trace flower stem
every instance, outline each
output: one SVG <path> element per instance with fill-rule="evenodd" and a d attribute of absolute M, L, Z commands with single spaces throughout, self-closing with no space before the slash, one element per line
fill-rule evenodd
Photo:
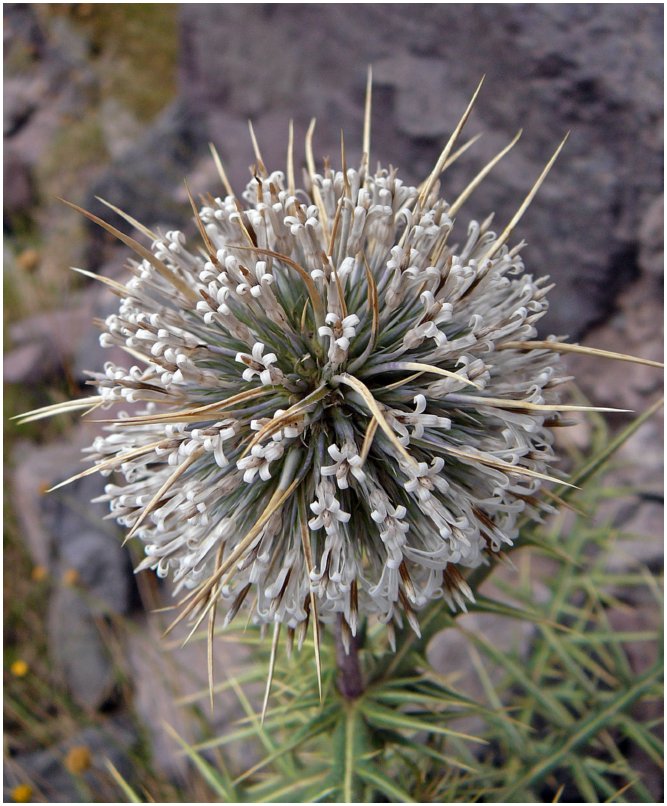
<path fill-rule="evenodd" d="M 349 627 L 340 614 L 336 623 L 335 643 L 336 647 L 336 661 L 338 673 L 337 685 L 342 695 L 349 700 L 357 699 L 364 692 L 364 685 L 359 660 L 359 641 L 357 637 L 350 634 Z"/>

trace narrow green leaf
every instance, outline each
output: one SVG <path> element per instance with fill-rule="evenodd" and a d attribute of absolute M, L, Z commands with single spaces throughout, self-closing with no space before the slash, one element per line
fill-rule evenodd
<path fill-rule="evenodd" d="M 509 801 L 518 792 L 539 783 L 571 753 L 575 752 L 592 737 L 605 727 L 616 714 L 625 710 L 647 693 L 654 685 L 659 672 L 658 668 L 651 668 L 629 688 L 621 691 L 607 703 L 605 707 L 594 712 L 579 722 L 558 746 L 552 747 L 550 753 L 530 768 L 512 785 L 503 791 L 500 800 Z"/>
<path fill-rule="evenodd" d="M 580 761 L 586 769 L 591 780 L 601 795 L 600 800 L 607 802 L 617 794 L 617 785 L 610 779 L 613 775 L 618 781 L 618 775 L 622 774 L 624 779 L 633 778 L 633 775 L 628 776 L 629 769 L 619 770 L 615 769 L 615 765 L 610 765 L 607 769 L 591 763 L 592 759 L 584 758 Z M 619 802 L 625 802 L 626 798 L 621 798 Z"/>
<path fill-rule="evenodd" d="M 601 800 L 594 785 L 592 771 L 588 769 L 581 759 L 575 754 L 570 754 L 565 761 L 565 765 L 569 767 L 581 796 L 586 803 L 599 803 Z"/>
<path fill-rule="evenodd" d="M 180 746 L 195 766 L 201 776 L 216 794 L 226 802 L 231 803 L 238 802 L 240 799 L 226 771 L 219 772 L 210 765 L 194 748 L 181 738 L 171 725 L 167 723 L 163 723 L 166 730 Z"/>
<path fill-rule="evenodd" d="M 374 765 L 364 764 L 360 764 L 357 768 L 357 772 L 359 776 L 389 798 L 393 802 L 413 803 L 416 802 L 411 796 Z"/>
<path fill-rule="evenodd" d="M 566 726 L 572 723 L 572 715 L 544 687 L 536 684 L 527 674 L 523 666 L 498 649 L 490 642 L 480 635 L 465 630 L 466 635 L 473 640 L 480 649 L 498 665 L 506 669 L 513 679 L 527 691 L 542 708 L 545 713 L 559 725 Z"/>
<path fill-rule="evenodd" d="M 462 716 L 465 712 L 476 711 L 478 707 L 472 707 L 456 698 L 436 695 L 407 689 L 401 692 L 396 690 L 386 691 L 373 691 L 373 699 L 392 705 L 399 706 L 403 705 L 412 706 L 419 704 L 426 706 L 432 706 L 441 709 L 448 705 L 452 710 L 447 713 L 452 717 Z"/>
<path fill-rule="evenodd" d="M 544 624 L 549 623 L 553 628 L 560 629 L 566 629 L 562 626 L 545 618 L 544 614 L 526 607 L 516 607 L 508 603 L 477 594 L 475 603 L 469 606 L 469 610 L 473 612 L 481 612 L 504 616 L 522 621 L 527 621 L 539 624 Z"/>
<path fill-rule="evenodd" d="M 658 766 L 662 766 L 664 759 L 664 746 L 662 741 L 650 730 L 648 725 L 644 725 L 635 721 L 629 717 L 622 716 L 617 722 L 627 737 L 641 748 L 653 761 Z"/>
<path fill-rule="evenodd" d="M 518 547 L 532 547 L 548 557 L 550 557 L 562 563 L 574 564 L 573 558 L 566 550 L 562 549 L 551 541 L 550 537 L 534 532 L 528 533 L 525 528 L 521 535 L 521 539 Z M 475 573 L 466 578 L 470 585 L 476 590 L 473 581 Z M 486 573 L 484 579 L 488 575 L 489 569 L 485 567 Z"/>
<path fill-rule="evenodd" d="M 612 796 L 605 801 L 607 803 L 612 803 L 627 802 L 622 796 L 626 791 L 635 790 L 635 796 L 631 802 L 641 802 L 650 803 L 654 801 L 654 797 L 641 782 L 641 778 L 636 776 L 623 785 L 621 788 L 615 790 Z"/>
<path fill-rule="evenodd" d="M 301 776 L 295 780 L 289 780 L 279 777 L 277 783 L 273 783 L 268 787 L 258 787 L 253 789 L 252 793 L 255 803 L 274 802 L 294 802 L 293 796 L 301 791 L 315 784 L 320 784 L 326 778 L 326 771 L 321 771 L 316 774 L 306 777 Z"/>
<path fill-rule="evenodd" d="M 234 680 L 236 683 L 241 685 L 265 680 L 266 675 L 264 669 L 258 664 L 249 670 L 235 675 Z M 211 689 L 207 686 L 175 700 L 175 704 L 182 706 L 192 705 L 200 700 L 208 700 Z M 232 681 L 228 679 L 223 682 L 216 684 L 213 688 L 214 696 L 233 687 Z M 216 637 L 216 641 L 222 642 L 222 637 Z"/>
<path fill-rule="evenodd" d="M 609 644 L 647 642 L 655 641 L 656 637 L 655 631 L 629 631 L 619 632 L 597 630 L 578 635 L 573 635 L 571 640 L 575 643 L 582 643 L 590 645 L 601 644 Z"/>
<path fill-rule="evenodd" d="M 459 732 L 428 721 L 405 714 L 399 711 L 395 711 L 368 700 L 362 703 L 363 712 L 372 723 L 379 726 L 412 731 L 424 731 L 430 733 L 456 737 L 483 744 L 487 743 L 484 739 Z"/>
<path fill-rule="evenodd" d="M 242 689 L 239 685 L 233 685 L 235 693 L 247 716 L 252 717 L 252 726 L 254 733 L 269 754 L 274 756 L 283 774 L 288 776 L 295 772 L 294 765 L 289 757 L 285 759 L 284 754 L 268 732 L 263 729 L 259 716 L 255 712 L 253 708 Z"/>
<path fill-rule="evenodd" d="M 374 734 L 384 747 L 399 746 L 413 752 L 419 757 L 427 756 L 438 762 L 440 766 L 446 769 L 457 769 L 472 773 L 476 776 L 481 775 L 481 769 L 474 764 L 474 757 L 464 745 L 465 755 L 469 759 L 469 763 L 451 755 L 440 752 L 428 744 L 412 740 L 393 730 L 385 728 L 376 730 Z M 449 740 L 454 743 L 454 739 Z"/>
<path fill-rule="evenodd" d="M 468 642 L 468 653 L 488 700 L 492 707 L 483 715 L 487 721 L 498 726 L 507 739 L 509 746 L 513 747 L 515 751 L 523 755 L 525 746 L 525 738 L 526 728 L 518 724 L 502 711 L 502 702 L 496 689 L 488 674 L 478 650 L 473 643 Z"/>
<path fill-rule="evenodd" d="M 587 768 L 601 776 L 613 777 L 614 781 L 609 784 L 617 787 L 619 778 L 627 781 L 622 788 L 622 793 L 630 788 L 634 790 L 633 802 L 653 802 L 654 798 L 641 780 L 641 775 L 634 770 L 616 746 L 610 735 L 605 743 L 609 751 L 613 751 L 614 761 L 610 763 L 603 757 L 599 759 L 588 754 L 584 760 Z M 612 798 L 618 794 L 618 788 L 607 790 L 611 793 L 605 802 L 609 802 Z M 620 802 L 624 802 L 625 798 L 620 798 Z"/>
<path fill-rule="evenodd" d="M 272 706 L 267 716 L 264 721 L 264 729 L 268 730 L 271 726 L 273 722 L 283 726 L 286 724 L 286 719 L 293 716 L 293 721 L 305 718 L 299 712 L 317 709 L 320 704 L 319 695 L 312 698 L 301 697 L 295 700 L 288 692 L 288 701 L 279 706 Z M 257 715 L 253 715 L 240 718 L 236 722 L 239 726 L 252 723 Z"/>
<path fill-rule="evenodd" d="M 335 792 L 337 788 L 332 785 L 328 785 L 323 789 L 315 788 L 310 792 L 305 792 L 303 795 L 304 800 L 301 802 L 308 803 L 315 803 L 322 802 Z"/>
<path fill-rule="evenodd" d="M 143 803 L 144 801 L 127 782 L 108 757 L 105 761 L 105 764 L 115 782 L 119 787 L 130 803 Z"/>

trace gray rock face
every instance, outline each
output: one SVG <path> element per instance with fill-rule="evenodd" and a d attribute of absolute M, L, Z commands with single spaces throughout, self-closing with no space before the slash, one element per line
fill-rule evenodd
<path fill-rule="evenodd" d="M 112 692 L 116 677 L 105 633 L 106 618 L 128 613 L 133 604 L 134 582 L 128 555 L 121 545 L 118 530 L 102 517 L 106 514 L 105 506 L 90 504 L 91 499 L 103 493 L 105 480 L 95 475 L 85 477 L 60 490 L 44 495 L 45 489 L 82 470 L 80 450 L 94 435 L 83 425 L 68 442 L 35 447 L 22 444 L 16 446 L 13 463 L 12 496 L 28 548 L 36 564 L 46 567 L 55 582 L 50 601 L 47 627 L 49 650 L 54 672 L 63 682 L 79 705 L 91 711 L 100 707 Z"/>
<path fill-rule="evenodd" d="M 115 676 L 110 654 L 103 640 L 90 608 L 79 590 L 64 585 L 57 588 L 52 595 L 49 603 L 48 624 L 49 653 L 55 674 L 67 688 L 75 702 L 84 709 L 92 712 L 101 707 L 113 692 Z"/>
<path fill-rule="evenodd" d="M 617 292 L 635 276 L 640 225 L 650 204 L 661 188 L 662 11 L 658 5 L 383 5 L 183 5 L 181 93 L 195 119 L 217 143 L 233 183 L 245 183 L 253 156 L 243 124 L 252 117 L 267 164 L 283 166 L 288 118 L 293 117 L 299 133 L 313 115 L 320 119 L 315 139 L 316 156 L 329 154 L 337 160 L 340 129 L 345 131 L 350 161 L 360 152 L 366 67 L 374 65 L 372 160 L 398 165 L 404 177 L 417 182 L 425 177 L 483 73 L 486 83 L 467 128 L 468 136 L 482 131 L 482 139 L 445 176 L 444 193 L 451 197 L 522 127 L 523 139 L 473 196 L 460 216 L 461 222 L 496 211 L 496 227 L 503 228 L 566 131 L 572 130 L 568 145 L 515 235 L 528 241 L 524 254 L 529 272 L 551 275 L 557 282 L 545 330 L 575 337 L 610 310 Z"/>
<path fill-rule="evenodd" d="M 9 333 L 12 343 L 17 346 L 8 354 L 9 366 L 4 367 L 4 378 L 6 382 L 21 383 L 30 383 L 43 382 L 71 363 L 72 354 L 84 336 L 91 328 L 91 306 L 88 300 L 81 298 L 76 306 L 64 310 L 43 312 L 19 321 L 10 326 Z"/>
<path fill-rule="evenodd" d="M 187 208 L 177 197 L 197 149 L 205 147 L 204 139 L 196 122 L 188 119 L 188 113 L 180 102 L 176 102 L 161 114 L 151 128 L 132 145 L 124 143 L 122 158 L 112 164 L 90 188 L 86 208 L 126 232 L 129 226 L 118 216 L 97 200 L 97 196 L 111 202 L 148 226 L 153 226 L 159 223 L 182 229 L 188 220 Z M 98 268 L 105 252 L 102 246 L 110 240 L 97 225 L 89 224 L 88 229 L 91 240 L 87 265 Z"/>
<path fill-rule="evenodd" d="M 6 41 L 5 63 L 10 66 L 18 60 L 23 68 L 11 70 L 4 87 L 3 131 L 6 138 L 20 158 L 30 166 L 34 165 L 52 144 L 62 120 L 70 116 L 74 119 L 86 112 L 87 96 L 94 88 L 94 80 L 87 66 L 88 48 L 84 38 L 62 18 L 52 18 L 48 24 L 48 36 L 44 36 L 45 22 L 36 11 L 25 4 L 6 4 L 4 15 Z"/>
<path fill-rule="evenodd" d="M 36 195 L 34 185 L 34 179 L 30 167 L 14 149 L 6 147 L 3 154 L 3 212 L 11 226 L 11 220 L 18 216 L 27 215 L 36 201 Z"/>
<path fill-rule="evenodd" d="M 100 283 L 93 283 L 81 291 L 70 293 L 67 308 L 40 313 L 15 322 L 9 326 L 9 341 L 13 347 L 6 353 L 3 368 L 3 376 L 6 383 L 43 385 L 62 373 L 82 384 L 88 379 L 88 372 L 101 370 L 107 361 L 124 364 L 128 357 L 118 347 L 102 348 L 99 342 L 99 329 L 94 324 L 95 319 L 104 319 L 118 308 L 118 298 L 109 288 Z M 99 268 L 99 275 L 124 278 L 124 272 L 121 268 L 124 251 L 116 250 L 122 257 Z"/>
<path fill-rule="evenodd" d="M 130 609 L 133 593 L 132 573 L 128 555 L 121 545 L 119 530 L 103 517 L 108 513 L 104 504 L 92 504 L 90 500 L 104 493 L 105 479 L 95 474 L 80 479 L 65 487 L 45 495 L 44 490 L 85 469 L 87 465 L 81 463 L 81 447 L 90 444 L 95 432 L 90 427 L 80 426 L 67 442 L 35 447 L 22 443 L 16 446 L 13 463 L 15 467 L 12 480 L 12 497 L 16 505 L 27 546 L 36 564 L 44 565 L 57 579 L 68 571 L 75 571 L 81 584 L 87 592 L 87 607 L 96 614 L 110 613 L 123 614 Z"/>
<path fill-rule="evenodd" d="M 656 197 L 649 207 L 643 219 L 640 231 L 640 241 L 639 264 L 643 271 L 652 274 L 664 284 L 664 194 Z"/>

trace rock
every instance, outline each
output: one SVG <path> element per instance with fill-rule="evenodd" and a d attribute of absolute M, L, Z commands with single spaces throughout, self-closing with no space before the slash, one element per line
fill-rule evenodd
<path fill-rule="evenodd" d="M 31 168 L 37 166 L 51 149 L 66 120 L 79 118 L 88 108 L 90 91 L 94 89 L 95 79 L 88 55 L 88 45 L 86 39 L 63 15 L 53 14 L 39 20 L 35 19 L 34 11 L 14 14 L 14 22 L 19 29 L 35 25 L 39 34 L 39 46 L 34 46 L 34 59 L 13 70 L 7 81 L 5 89 L 4 124 L 5 136 L 10 138 L 10 144 Z"/>
<path fill-rule="evenodd" d="M 126 550 L 122 548 L 118 530 L 108 521 L 103 520 L 107 508 L 89 501 L 103 492 L 105 480 L 97 475 L 86 476 L 68 486 L 44 495 L 46 489 L 82 470 L 80 448 L 92 442 L 91 426 L 84 424 L 74 431 L 70 441 L 45 447 L 17 444 L 13 458 L 12 493 L 17 515 L 27 544 L 35 564 L 49 569 L 50 576 L 57 581 L 50 600 L 47 626 L 49 649 L 54 668 L 78 704 L 89 710 L 96 710 L 105 703 L 114 687 L 115 677 L 113 662 L 103 635 L 111 629 L 104 618 L 128 613 L 135 603 L 135 591 L 132 570 Z"/>
<path fill-rule="evenodd" d="M 451 681 L 455 689 L 477 702 L 487 702 L 483 683 L 476 670 L 476 656 L 479 652 L 474 643 L 465 633 L 473 633 L 492 642 L 495 648 L 507 653 L 518 650 L 522 658 L 527 654 L 531 638 L 536 630 L 533 624 L 488 614 L 469 613 L 457 617 L 456 628 L 447 629 L 435 635 L 427 648 L 427 661 L 438 674 Z M 480 717 L 466 716 L 452 722 L 451 726 L 455 729 L 470 735 L 478 735 L 484 730 L 484 722 Z M 493 668 L 489 662 L 482 662 L 492 683 L 500 681 L 504 675 L 503 668 Z"/>
<path fill-rule="evenodd" d="M 16 356 L 11 356 L 12 381 L 17 383 L 42 382 L 61 369 L 70 365 L 80 343 L 84 336 L 92 327 L 92 314 L 90 302 L 84 295 L 78 297 L 78 304 L 68 309 L 48 311 L 28 317 L 11 325 L 9 329 L 10 338 L 16 349 L 22 351 Z M 41 358 L 38 364 L 34 359 L 30 364 L 26 359 L 37 356 Z M 34 347 L 32 351 L 25 350 L 29 346 Z"/>
<path fill-rule="evenodd" d="M 39 23 L 35 9 L 28 4 L 22 3 L 7 4 L 3 11 L 3 32 L 4 58 L 6 75 L 16 71 L 19 66 L 25 68 L 26 62 L 30 64 L 41 57 L 45 44 L 44 33 Z"/>
<path fill-rule="evenodd" d="M 638 263 L 642 270 L 640 277 L 618 297 L 616 310 L 613 316 L 590 331 L 582 343 L 587 345 L 659 362 L 663 361 L 663 324 L 664 320 L 662 267 L 664 254 L 662 224 L 663 216 L 663 198 L 658 196 L 652 204 L 640 228 L 640 243 Z M 568 356 L 567 362 L 582 389 L 593 404 L 627 409 L 638 414 L 662 393 L 663 373 L 659 368 L 582 356 Z M 656 433 L 653 445 L 659 450 L 651 449 L 651 445 L 646 445 L 655 461 L 660 462 L 661 433 Z M 647 454 L 641 454 L 641 465 L 647 469 Z M 633 444 L 640 445 L 635 437 Z M 660 413 L 655 419 L 660 423 Z"/>
<path fill-rule="evenodd" d="M 18 216 L 29 216 L 37 200 L 34 178 L 30 166 L 15 149 L 8 144 L 4 149 L 3 158 L 3 211 L 7 218 L 6 225 L 13 226 L 12 221 Z"/>
<path fill-rule="evenodd" d="M 663 319 L 662 296 L 653 279 L 647 276 L 631 286 L 619 299 L 619 310 L 606 324 L 596 327 L 583 341 L 584 345 L 661 362 L 663 358 Z M 663 374 L 660 368 L 582 355 L 578 356 L 569 355 L 566 364 L 593 405 L 621 408 L 639 414 L 659 395 L 662 387 Z M 615 423 L 621 422 L 616 415 Z"/>
<path fill-rule="evenodd" d="M 47 311 L 16 322 L 9 327 L 9 334 L 14 347 L 5 358 L 4 377 L 7 383 L 39 384 L 66 369 L 70 377 L 80 384 L 88 380 L 88 371 L 102 371 L 104 364 L 109 361 L 123 365 L 132 360 L 118 347 L 102 348 L 99 342 L 99 329 L 94 323 L 94 319 L 103 319 L 118 310 L 119 299 L 109 288 L 98 282 L 92 282 L 84 291 L 69 294 L 71 307 L 61 310 Z"/>
<path fill-rule="evenodd" d="M 639 563 L 653 570 L 661 569 L 664 559 L 664 502 L 646 501 L 639 497 L 635 506 L 617 526 L 622 532 L 622 536 L 616 543 L 614 552 L 610 557 L 607 566 L 611 571 L 636 570 Z"/>
<path fill-rule="evenodd" d="M 442 102 L 442 98 L 449 88 L 447 64 L 442 60 L 430 57 L 418 57 L 402 52 L 398 57 L 381 60 L 373 69 L 374 82 L 380 87 L 389 86 L 395 90 L 394 113 L 398 130 L 412 138 L 440 139 L 445 137 L 456 123 L 453 119 L 454 106 L 465 107 L 466 100 L 460 93 L 445 106 Z"/>
<path fill-rule="evenodd" d="M 121 546 L 120 533 L 111 522 L 104 520 L 107 510 L 104 504 L 92 504 L 90 500 L 102 494 L 106 481 L 97 474 L 87 476 L 53 492 L 43 494 L 46 489 L 85 469 L 81 449 L 92 441 L 94 430 L 84 424 L 72 434 L 71 440 L 41 448 L 19 443 L 14 456 L 13 491 L 19 517 L 28 547 L 36 564 L 46 566 L 54 577 L 59 577 L 70 568 L 76 570 L 88 597 L 90 606 L 97 612 L 127 613 L 133 597 L 132 575 L 127 553 Z"/>
<path fill-rule="evenodd" d="M 36 446 L 26 441 L 17 441 L 13 447 L 10 482 L 12 501 L 27 548 L 35 564 L 53 569 L 56 551 L 53 537 L 42 513 L 42 499 L 44 492 L 58 480 L 64 467 L 81 466 L 77 464 L 81 457 L 80 449 L 94 437 L 89 426 L 85 433 L 74 434 L 68 444 L 58 443 L 47 446 Z"/>
<path fill-rule="evenodd" d="M 47 56 L 63 69 L 84 67 L 90 58 L 90 45 L 88 36 L 69 19 L 67 15 L 57 14 L 51 17 L 48 27 L 49 33 L 49 49 Z"/>
<path fill-rule="evenodd" d="M 14 77 L 6 79 L 4 87 L 3 124 L 3 133 L 5 138 L 9 138 L 25 125 L 35 110 L 44 91 L 43 84 L 40 79 L 27 79 Z"/>
<path fill-rule="evenodd" d="M 471 661 L 472 644 L 464 633 L 471 632 L 492 638 L 494 647 L 504 652 L 508 652 L 519 649 L 521 654 L 526 653 L 534 628 L 532 624 L 489 614 L 471 613 L 456 617 L 457 628 L 445 630 L 435 636 L 429 645 L 427 655 L 429 662 L 438 673 L 452 678 L 456 686 L 475 699 L 484 698 L 484 690 L 481 682 L 475 674 Z M 491 672 L 492 679 L 500 679 L 504 673 L 501 668 Z"/>
<path fill-rule="evenodd" d="M 182 709 L 177 706 L 176 698 L 183 693 L 180 687 L 180 675 L 175 675 L 175 665 L 171 656 L 166 650 L 156 614 L 135 615 L 131 623 L 131 628 L 124 632 L 123 652 L 133 683 L 133 707 L 147 733 L 150 744 L 151 762 L 154 769 L 171 780 L 184 775 L 188 765 L 187 759 L 181 755 L 177 744 L 164 728 L 166 723 L 183 738 L 191 742 L 194 736 L 188 731 L 187 718 Z"/>
<path fill-rule="evenodd" d="M 32 342 L 13 349 L 5 355 L 3 363 L 3 377 L 5 383 L 24 384 L 36 384 L 42 382 L 44 378 L 52 375 L 58 366 L 57 362 L 49 361 L 52 357 L 46 343 L 42 342 Z"/>
<path fill-rule="evenodd" d="M 608 561 L 608 568 L 612 571 L 635 570 L 640 563 L 654 568 L 662 564 L 664 555 L 664 493 L 662 482 L 664 475 L 663 442 L 662 437 L 663 428 L 661 418 L 657 415 L 646 423 L 622 446 L 613 458 L 610 470 L 604 475 L 603 486 L 626 489 L 628 493 L 617 495 L 602 502 L 595 512 L 594 521 L 600 525 L 609 524 L 621 532 Z"/>
<path fill-rule="evenodd" d="M 197 126 L 189 119 L 183 104 L 173 104 L 162 113 L 140 141 L 125 151 L 121 159 L 113 162 L 92 185 L 84 207 L 125 232 L 131 232 L 129 225 L 94 197 L 101 197 L 128 213 L 148 227 L 165 222 L 172 227 L 184 227 L 191 215 L 191 210 L 173 197 L 180 189 L 197 149 L 205 147 L 204 141 L 196 136 Z M 98 268 L 108 251 L 103 231 L 95 225 L 90 225 L 89 230 L 92 242 L 87 261 L 89 267 Z"/>
<path fill-rule="evenodd" d="M 89 527 L 87 531 L 83 525 L 79 532 L 73 532 L 61 546 L 60 555 L 60 568 L 64 571 L 72 569 L 76 571 L 83 589 L 86 593 L 88 607 L 94 615 L 109 614 L 123 614 L 129 611 L 133 593 L 132 572 L 127 553 L 122 549 L 116 529 L 112 527 L 107 534 Z M 78 497 L 83 499 L 84 493 L 79 493 Z"/>
<path fill-rule="evenodd" d="M 98 626 L 82 591 L 68 585 L 60 585 L 55 590 L 49 602 L 48 623 L 49 652 L 54 671 L 77 704 L 88 711 L 97 711 L 109 698 L 115 685 L 115 674 L 111 654 L 104 642 Z"/>
<path fill-rule="evenodd" d="M 112 97 L 104 100 L 101 105 L 100 112 L 100 121 L 107 151 L 113 160 L 121 160 L 126 154 L 132 150 L 144 129 L 132 112 Z"/>
<path fill-rule="evenodd" d="M 657 197 L 648 209 L 641 224 L 639 233 L 640 241 L 640 248 L 638 262 L 641 270 L 656 277 L 660 282 L 664 282 L 664 195 Z"/>
<path fill-rule="evenodd" d="M 137 735 L 131 722 L 126 716 L 104 720 L 101 726 L 89 727 L 76 733 L 67 740 L 45 750 L 18 754 L 5 762 L 4 777 L 4 802 L 10 802 L 10 791 L 17 781 L 29 780 L 35 790 L 36 799 L 42 802 L 116 802 L 121 794 L 105 765 L 108 758 L 126 780 L 133 782 L 137 775 L 129 755 L 137 743 Z M 68 753 L 76 748 L 85 748 L 90 752 L 91 767 L 80 775 L 74 775 L 67 771 L 65 763 Z"/>

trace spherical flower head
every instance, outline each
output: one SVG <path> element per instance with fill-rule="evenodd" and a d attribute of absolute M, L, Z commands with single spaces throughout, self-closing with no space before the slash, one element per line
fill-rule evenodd
<path fill-rule="evenodd" d="M 122 289 L 119 311 L 106 319 L 101 344 L 123 347 L 130 357 L 125 367 L 109 363 L 94 378 L 101 407 L 120 406 L 115 421 L 90 449 L 93 461 L 110 479 L 104 496 L 117 520 L 146 545 L 141 569 L 151 568 L 187 591 L 184 613 L 201 619 L 216 609 L 230 621 L 244 604 L 256 623 L 284 623 L 301 640 L 310 617 L 325 623 L 341 617 L 354 634 L 360 617 L 374 616 L 391 628 L 406 619 L 418 630 L 417 612 L 432 599 L 443 598 L 453 608 L 462 608 L 473 595 L 463 575 L 516 541 L 518 517 L 527 510 L 539 514 L 537 494 L 553 458 L 551 429 L 558 417 L 553 390 L 559 382 L 557 350 L 528 344 L 547 308 L 545 281 L 525 273 L 519 246 L 510 249 L 487 220 L 453 228 L 457 207 L 439 197 L 438 171 L 420 189 L 403 184 L 395 169 L 368 172 L 365 161 L 358 169 L 311 171 L 299 190 L 283 173 L 258 167 L 242 196 L 209 197 L 195 215 L 201 242 L 190 245 L 178 230 L 156 236 Z"/>

